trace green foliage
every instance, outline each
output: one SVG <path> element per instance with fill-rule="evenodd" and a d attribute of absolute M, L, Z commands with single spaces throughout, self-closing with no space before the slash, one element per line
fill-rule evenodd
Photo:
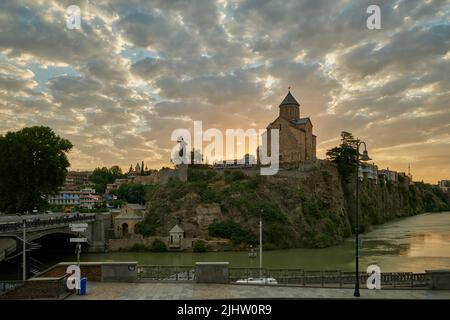
<path fill-rule="evenodd" d="M 237 170 L 225 170 L 224 173 L 224 180 L 228 183 L 235 181 L 242 180 L 246 178 L 245 174 L 240 170 L 236 169 Z"/>
<path fill-rule="evenodd" d="M 121 168 L 117 166 L 113 166 L 110 168 L 104 167 L 95 169 L 90 177 L 90 181 L 96 185 L 94 187 L 97 193 L 101 194 L 105 193 L 106 185 L 114 182 L 118 178 L 122 178 L 126 176 L 122 173 Z"/>
<path fill-rule="evenodd" d="M 140 222 L 136 224 L 136 233 L 143 235 L 145 237 L 147 237 L 155 234 L 155 227 L 153 224 L 149 223 L 146 221 L 142 222 Z"/>
<path fill-rule="evenodd" d="M 201 240 L 198 240 L 194 242 L 193 251 L 196 252 L 205 252 L 207 248 L 206 249 L 206 245 L 205 242 Z"/>
<path fill-rule="evenodd" d="M 188 170 L 188 181 L 191 182 L 201 181 L 206 182 L 210 182 L 215 180 L 217 176 L 217 172 L 213 170 L 192 168 L 189 165 Z"/>
<path fill-rule="evenodd" d="M 129 251 L 136 252 L 142 252 L 147 251 L 147 247 L 143 244 L 135 244 L 129 248 Z"/>
<path fill-rule="evenodd" d="M 135 203 L 144 204 L 145 202 L 145 197 L 146 193 L 145 186 L 141 184 L 121 184 L 118 190 L 118 196 L 120 199 L 125 201 L 129 203 Z"/>
<path fill-rule="evenodd" d="M 328 150 L 326 154 L 328 159 L 337 164 L 339 172 L 344 180 L 344 181 L 349 182 L 351 178 L 356 172 L 356 163 L 357 151 L 353 142 L 351 141 L 354 139 L 352 135 L 348 133 L 342 133 L 342 138 L 340 146 Z"/>
<path fill-rule="evenodd" d="M 50 127 L 37 126 L 28 127 L 16 132 L 7 132 L 4 136 L 0 134 L 0 211 L 5 211 L 9 213 L 16 213 L 45 208 L 47 204 L 45 198 L 47 194 L 56 193 L 58 189 L 64 182 L 68 167 L 70 166 L 67 156 L 72 147 L 71 142 L 56 135 Z"/>
<path fill-rule="evenodd" d="M 245 181 L 246 185 L 248 189 L 255 189 L 260 185 L 261 181 L 262 180 L 261 175 L 257 175 L 257 176 L 249 178 L 247 179 L 249 180 Z"/>
<path fill-rule="evenodd" d="M 167 250 L 166 244 L 162 241 L 158 239 L 155 239 L 152 243 L 150 247 L 150 251 L 153 252 L 166 252 Z"/>
<path fill-rule="evenodd" d="M 304 190 L 300 187 L 298 189 L 298 196 L 299 198 L 302 202 L 306 200 L 306 198 Z"/>
<path fill-rule="evenodd" d="M 242 229 L 240 225 L 232 220 L 227 220 L 223 222 L 216 222 L 209 225 L 208 230 L 210 235 L 214 237 L 218 237 L 230 239 L 235 244 L 239 244 L 243 242 L 249 244 L 253 244 L 257 243 L 257 239 L 255 235 L 250 232 L 246 230 Z"/>
<path fill-rule="evenodd" d="M 270 221 L 286 222 L 286 216 L 281 212 L 279 208 L 275 203 L 268 201 L 259 201 L 256 203 L 249 203 L 248 206 L 250 214 L 257 217 L 261 216 L 263 221 L 272 222 Z"/>

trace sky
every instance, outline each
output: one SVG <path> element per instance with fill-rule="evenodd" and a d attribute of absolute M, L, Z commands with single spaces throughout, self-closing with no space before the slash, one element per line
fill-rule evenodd
<path fill-rule="evenodd" d="M 407 171 L 409 162 L 414 179 L 434 183 L 442 179 L 450 179 L 450 3 L 444 0 L 351 1 L 345 0 L 223 0 L 219 1 L 185 0 L 114 0 L 110 1 L 92 0 L 47 1 L 39 0 L 5 0 L 0 2 L 0 134 L 35 125 L 49 126 L 59 135 L 70 140 L 75 145 L 69 156 L 72 169 L 90 169 L 118 164 L 125 170 L 143 160 L 151 169 L 169 165 L 172 130 L 179 128 L 192 128 L 193 121 L 203 121 L 203 128 L 263 129 L 278 116 L 278 107 L 289 87 L 300 105 L 301 117 L 311 117 L 317 139 L 317 156 L 324 159 L 326 150 L 339 144 L 340 131 L 349 131 L 366 142 L 371 157 L 380 168 Z M 380 5 L 381 13 L 381 30 L 366 28 L 367 7 L 372 4 Z M 77 4 L 81 10 L 81 29 L 69 29 L 66 24 L 66 8 Z"/>

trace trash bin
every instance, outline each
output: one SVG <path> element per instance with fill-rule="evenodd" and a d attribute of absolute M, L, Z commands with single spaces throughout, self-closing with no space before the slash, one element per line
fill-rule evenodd
<path fill-rule="evenodd" d="M 86 295 L 87 285 L 87 279 L 88 278 L 85 277 L 81 278 L 80 283 L 80 289 L 79 294 L 82 295 Z"/>

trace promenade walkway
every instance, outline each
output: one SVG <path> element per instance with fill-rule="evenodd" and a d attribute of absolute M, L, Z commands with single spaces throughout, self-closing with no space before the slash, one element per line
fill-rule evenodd
<path fill-rule="evenodd" d="M 83 296 L 72 295 L 67 299 L 96 300 L 173 300 L 184 299 L 188 300 L 193 299 L 243 299 L 260 298 L 277 299 L 281 298 L 296 299 L 305 299 L 309 298 L 324 299 L 354 299 L 352 289 L 311 288 L 297 287 L 242 285 L 201 284 L 191 283 L 119 283 L 97 282 L 88 282 L 88 288 L 87 295 Z M 450 291 L 414 290 L 371 290 L 363 289 L 361 292 L 361 298 L 376 299 L 450 299 Z"/>

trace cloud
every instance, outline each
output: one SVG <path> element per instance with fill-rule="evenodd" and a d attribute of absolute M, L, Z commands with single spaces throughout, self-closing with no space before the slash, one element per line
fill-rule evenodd
<path fill-rule="evenodd" d="M 428 1 L 410 0 L 389 1 L 263 0 L 180 1 L 176 0 L 112 0 L 80 1 L 82 30 L 68 30 L 65 25 L 65 10 L 73 1 L 42 1 L 20 0 L 0 2 L 0 133 L 19 129 L 24 126 L 41 124 L 50 126 L 76 144 L 70 158 L 73 167 L 82 169 L 117 164 L 127 169 L 129 164 L 144 160 L 151 166 L 167 165 L 171 148 L 170 133 L 177 128 L 192 128 L 192 120 L 202 120 L 205 128 L 263 128 L 278 115 L 278 106 L 290 85 L 301 106 L 301 115 L 311 117 L 318 140 L 319 156 L 323 157 L 327 148 L 335 145 L 341 130 L 349 131 L 366 140 L 376 162 L 381 166 L 403 169 L 411 161 L 417 178 L 433 181 L 444 178 L 443 173 L 450 172 L 449 155 L 450 41 L 449 4 L 443 0 Z M 381 7 L 382 30 L 366 29 L 367 6 L 375 3 Z"/>

